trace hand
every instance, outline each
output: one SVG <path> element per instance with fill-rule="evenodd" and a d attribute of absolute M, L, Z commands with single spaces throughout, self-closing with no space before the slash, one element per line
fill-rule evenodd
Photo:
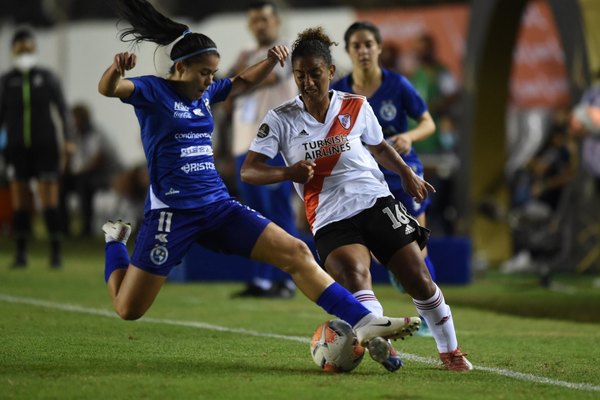
<path fill-rule="evenodd" d="M 397 134 L 388 139 L 390 144 L 399 154 L 403 155 L 409 153 L 412 147 L 412 141 L 410 137 L 406 134 Z"/>
<path fill-rule="evenodd" d="M 539 181 L 537 181 L 533 183 L 531 187 L 531 196 L 534 198 L 538 198 L 545 190 L 545 188 L 543 182 Z"/>
<path fill-rule="evenodd" d="M 289 179 L 295 182 L 299 183 L 304 184 L 308 182 L 313 178 L 314 174 L 314 169 L 316 165 L 313 161 L 305 160 L 301 160 L 288 168 Z"/>
<path fill-rule="evenodd" d="M 276 45 L 269 49 L 267 56 L 268 59 L 271 60 L 277 61 L 283 67 L 285 63 L 285 61 L 289 55 L 289 50 L 286 46 L 282 45 Z"/>
<path fill-rule="evenodd" d="M 426 181 L 414 173 L 410 167 L 406 167 L 405 171 L 407 172 L 402 175 L 402 184 L 404 189 L 406 193 L 413 197 L 416 202 L 421 203 L 428 197 L 429 193 L 435 193 L 435 188 L 430 184 Z"/>
<path fill-rule="evenodd" d="M 76 144 L 73 142 L 69 140 L 66 140 L 64 143 L 64 152 L 66 157 L 70 159 L 75 153 L 76 149 Z"/>
<path fill-rule="evenodd" d="M 116 70 L 120 75 L 121 77 L 125 76 L 125 71 L 132 70 L 136 65 L 137 57 L 134 53 L 124 52 L 122 53 L 118 53 L 115 55 L 113 64 Z"/>

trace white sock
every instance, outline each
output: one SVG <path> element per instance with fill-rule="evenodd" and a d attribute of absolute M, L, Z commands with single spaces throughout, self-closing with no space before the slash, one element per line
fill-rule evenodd
<path fill-rule="evenodd" d="M 426 321 L 432 333 L 437 345 L 438 351 L 442 353 L 453 351 L 457 349 L 458 345 L 450 308 L 445 302 L 444 297 L 440 290 L 436 285 L 436 290 L 433 296 L 426 300 L 413 300 L 418 312 Z"/>
<path fill-rule="evenodd" d="M 383 317 L 383 308 L 381 304 L 376 297 L 372 290 L 361 290 L 354 293 L 353 292 L 353 296 L 366 308 L 377 317 Z"/>

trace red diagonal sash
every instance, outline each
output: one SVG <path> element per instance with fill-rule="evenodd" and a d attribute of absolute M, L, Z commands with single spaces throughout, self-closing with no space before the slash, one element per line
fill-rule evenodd
<path fill-rule="evenodd" d="M 310 224 L 311 229 L 316 218 L 316 210 L 319 204 L 319 196 L 323 187 L 325 178 L 330 176 L 342 153 L 337 153 L 330 156 L 323 157 L 315 160 L 316 165 L 313 179 L 304 185 L 304 199 L 307 219 Z M 336 136 L 347 136 L 351 131 L 353 127 L 364 101 L 364 97 L 347 97 L 342 100 L 342 104 L 338 113 L 326 137 L 329 138 Z"/>

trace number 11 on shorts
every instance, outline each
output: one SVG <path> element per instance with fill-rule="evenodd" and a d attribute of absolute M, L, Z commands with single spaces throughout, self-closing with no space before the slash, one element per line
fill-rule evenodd
<path fill-rule="evenodd" d="M 173 213 L 169 212 L 161 211 L 160 214 L 158 224 L 158 232 L 170 232 Z"/>

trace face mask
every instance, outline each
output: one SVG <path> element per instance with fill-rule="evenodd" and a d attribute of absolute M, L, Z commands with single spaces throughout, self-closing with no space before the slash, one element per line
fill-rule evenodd
<path fill-rule="evenodd" d="M 440 140 L 441 145 L 444 150 L 451 150 L 454 148 L 455 144 L 455 137 L 453 132 L 449 131 L 442 133 L 439 138 Z"/>
<path fill-rule="evenodd" d="M 37 56 L 32 53 L 24 53 L 14 58 L 14 66 L 23 73 L 25 73 L 32 69 L 36 65 L 37 61 Z"/>

